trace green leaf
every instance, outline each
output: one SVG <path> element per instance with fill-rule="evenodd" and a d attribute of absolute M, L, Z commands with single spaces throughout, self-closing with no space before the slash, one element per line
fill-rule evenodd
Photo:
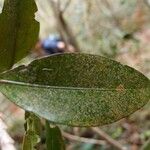
<path fill-rule="evenodd" d="M 56 126 L 54 125 L 50 125 L 48 121 L 46 121 L 46 140 L 47 150 L 65 150 L 65 146 L 64 144 L 63 137 L 62 137 L 60 129 Z"/>
<path fill-rule="evenodd" d="M 3 12 L 0 16 L 0 72 L 4 71 L 11 68 L 15 63 L 27 55 L 27 54 L 31 49 L 34 45 L 38 37 L 39 29 L 39 23 L 34 20 L 34 14 L 37 10 L 36 4 L 35 4 L 34 0 L 5 0 L 4 3 Z"/>
<path fill-rule="evenodd" d="M 26 115 L 26 132 L 24 136 L 23 145 L 23 146 L 22 150 L 32 150 L 36 149 L 36 145 L 40 142 L 40 131 L 41 133 L 40 119 L 38 117 L 31 113 L 28 113 L 28 115 Z"/>
<path fill-rule="evenodd" d="M 22 66 L 4 73 L 0 75 L 0 91 L 10 99 L 10 100 L 26 110 L 32 112 L 53 122 L 75 126 L 95 126 L 107 124 L 114 122 L 128 116 L 146 104 L 150 98 L 150 80 L 142 74 L 134 69 L 109 59 L 99 56 L 84 54 L 59 54 L 33 61 L 29 66 Z"/>
<path fill-rule="evenodd" d="M 142 150 L 150 150 L 150 138 L 143 146 L 141 149 Z"/>

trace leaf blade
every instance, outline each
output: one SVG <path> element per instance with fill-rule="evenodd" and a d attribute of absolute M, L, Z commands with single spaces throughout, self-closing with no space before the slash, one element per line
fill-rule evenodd
<path fill-rule="evenodd" d="M 31 113 L 27 112 L 26 113 L 26 118 L 25 116 L 26 121 L 25 128 L 26 130 L 23 141 L 23 145 L 22 150 L 34 150 L 37 145 L 40 141 L 40 137 L 41 129 L 40 119 L 38 117 Z"/>
<path fill-rule="evenodd" d="M 61 55 L 56 55 L 37 60 L 33 62 L 28 66 L 22 66 L 1 75 L 0 79 L 10 80 L 10 83 L 2 83 L 2 80 L 1 81 L 0 88 L 1 92 L 11 99 L 14 102 L 21 107 L 27 110 L 35 113 L 53 122 L 76 126 L 96 126 L 111 123 L 129 115 L 139 109 L 148 102 L 150 95 L 149 91 L 150 87 L 150 81 L 140 73 L 133 69 L 108 59 L 98 56 L 82 54 L 65 54 Z M 53 69 L 52 71 L 46 69 L 45 73 L 45 68 Z M 106 76 L 106 71 L 110 75 Z M 25 99 L 22 103 L 21 99 Z M 91 58 L 94 63 L 91 63 Z"/>
<path fill-rule="evenodd" d="M 34 14 L 37 10 L 34 0 L 21 0 L 23 1 L 17 0 L 5 0 L 2 14 L 0 16 L 0 41 L 1 39 L 0 48 L 0 72 L 4 71 L 11 68 L 15 63 L 27 55 L 28 52 L 30 51 L 37 39 L 39 31 L 39 25 L 34 19 Z"/>
<path fill-rule="evenodd" d="M 60 129 L 56 126 L 54 125 L 50 125 L 49 121 L 46 121 L 46 140 L 47 150 L 65 150 L 65 146 L 62 135 Z"/>

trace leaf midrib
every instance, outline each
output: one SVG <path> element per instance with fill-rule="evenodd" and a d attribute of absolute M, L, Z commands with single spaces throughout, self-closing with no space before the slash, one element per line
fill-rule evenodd
<path fill-rule="evenodd" d="M 112 88 L 108 89 L 98 88 L 91 88 L 77 87 L 73 87 L 67 86 L 69 87 L 61 86 L 54 86 L 46 85 L 36 84 L 21 82 L 9 80 L 0 80 L 0 85 L 3 84 L 8 84 L 12 85 L 25 86 L 31 87 L 44 88 L 58 89 L 71 90 L 90 90 L 105 91 L 119 91 L 117 92 L 121 91 L 134 90 L 148 89 L 148 87 L 135 89 L 136 88 L 126 88 L 122 89 Z"/>

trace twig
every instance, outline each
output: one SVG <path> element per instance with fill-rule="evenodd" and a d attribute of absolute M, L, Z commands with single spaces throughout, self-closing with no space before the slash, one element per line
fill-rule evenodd
<path fill-rule="evenodd" d="M 66 138 L 70 140 L 75 141 L 86 143 L 95 144 L 100 145 L 104 145 L 107 143 L 105 142 L 106 141 L 93 139 L 81 137 L 74 135 L 64 132 L 62 132 L 62 135 Z"/>
<path fill-rule="evenodd" d="M 127 149 L 120 144 L 120 143 L 113 139 L 107 134 L 103 131 L 101 130 L 97 127 L 95 127 L 91 128 L 91 129 L 98 134 L 105 140 L 110 144 L 117 148 L 119 150 L 125 150 Z"/>
<path fill-rule="evenodd" d="M 63 9 L 61 11 L 63 14 L 69 6 L 72 0 L 68 0 L 65 5 Z"/>
<path fill-rule="evenodd" d="M 60 33 L 60 36 L 61 34 L 63 40 L 64 40 L 66 47 L 66 49 L 68 49 L 68 45 L 70 45 L 71 44 L 74 48 L 76 51 L 77 52 L 81 51 L 79 49 L 79 47 L 74 34 L 71 28 L 66 21 L 66 20 L 63 15 L 63 14 L 60 9 L 58 9 L 56 5 L 57 5 L 53 0 L 49 0 L 49 3 L 52 9 L 54 14 L 54 18 L 56 19 L 56 24 L 57 28 Z"/>

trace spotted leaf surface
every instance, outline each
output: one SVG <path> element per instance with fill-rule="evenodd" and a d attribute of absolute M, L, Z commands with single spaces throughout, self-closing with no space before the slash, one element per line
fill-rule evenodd
<path fill-rule="evenodd" d="M 15 63 L 27 55 L 27 54 L 31 49 L 34 45 L 38 37 L 39 29 L 39 23 L 35 21 L 34 17 L 35 17 L 34 13 L 38 10 L 34 1 L 35 0 L 5 0 L 4 2 L 4 6 L 2 12 L 0 16 L 0 72 L 4 71 L 11 68 L 14 64 Z"/>
<path fill-rule="evenodd" d="M 107 124 L 114 122 L 131 114 L 147 103 L 150 98 L 150 80 L 144 76 L 144 75 L 132 68 L 121 64 L 115 61 L 99 56 L 84 54 L 58 54 L 33 61 L 32 63 L 27 66 L 21 66 L 0 75 L 0 91 L 10 99 L 10 100 L 26 110 L 32 112 L 53 122 L 75 126 L 95 126 Z"/>

